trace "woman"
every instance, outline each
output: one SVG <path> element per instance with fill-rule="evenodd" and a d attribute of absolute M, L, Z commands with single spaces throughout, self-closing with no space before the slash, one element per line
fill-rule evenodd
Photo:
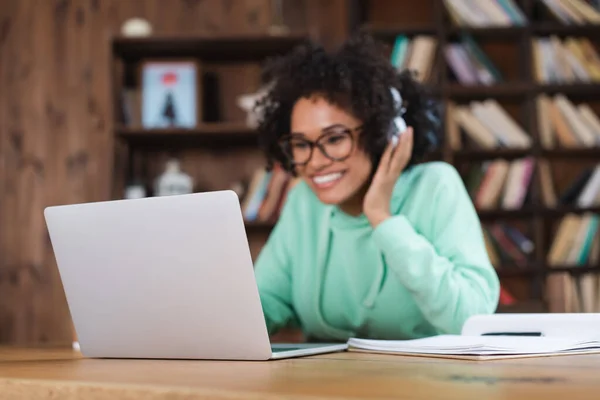
<path fill-rule="evenodd" d="M 406 73 L 398 74 L 371 38 L 361 34 L 352 38 L 337 52 L 329 54 L 316 45 L 304 45 L 268 67 L 265 75 L 273 83 L 259 106 L 263 112 L 259 130 L 269 162 L 279 164 L 302 179 L 289 193 L 277 224 L 256 261 L 256 276 L 268 330 L 272 334 L 285 325 L 296 323 L 311 340 L 344 341 L 350 337 L 389 339 L 406 339 L 446 333 L 459 333 L 465 320 L 472 315 L 494 313 L 499 295 L 499 281 L 487 255 L 477 214 L 460 177 L 452 166 L 443 162 L 417 163 L 436 140 L 439 122 L 434 103 L 428 100 L 422 88 Z M 408 125 L 397 140 L 390 140 L 390 127 L 397 116 Z M 404 103 L 395 107 L 394 88 Z"/>

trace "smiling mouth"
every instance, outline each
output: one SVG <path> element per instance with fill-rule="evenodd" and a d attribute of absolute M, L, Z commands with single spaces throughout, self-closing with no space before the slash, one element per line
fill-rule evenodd
<path fill-rule="evenodd" d="M 312 177 L 312 180 L 316 187 L 320 189 L 324 189 L 329 188 L 335 185 L 343 176 L 345 172 L 336 172 L 325 175 L 321 175 Z"/>

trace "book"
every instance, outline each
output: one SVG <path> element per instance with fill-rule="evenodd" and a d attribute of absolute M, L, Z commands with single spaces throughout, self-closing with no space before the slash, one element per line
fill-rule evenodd
<path fill-rule="evenodd" d="M 348 351 L 369 352 L 396 355 L 462 359 L 467 360 L 495 360 L 499 359 L 581 354 L 600 353 L 600 334 L 593 328 L 598 322 L 598 315 L 570 313 L 572 314 L 536 314 L 490 315 L 473 316 L 466 321 L 460 334 L 443 334 L 424 338 L 401 340 L 379 340 L 356 338 L 349 338 L 348 343 Z"/>
<path fill-rule="evenodd" d="M 515 1 L 511 0 L 481 1 L 457 0 L 444 0 L 443 3 L 450 16 L 451 21 L 458 26 L 474 26 L 478 27 L 493 26 L 521 26 L 527 24 L 527 19 L 524 14 Z"/>
<path fill-rule="evenodd" d="M 455 335 L 439 335 L 427 338 L 393 341 L 358 339 L 353 338 L 348 341 L 349 350 L 365 350 L 391 354 L 431 356 L 480 360 L 485 360 L 531 356 L 568 355 L 577 354 L 600 353 L 600 340 L 589 339 L 545 337 L 513 336 L 477 336 Z"/>

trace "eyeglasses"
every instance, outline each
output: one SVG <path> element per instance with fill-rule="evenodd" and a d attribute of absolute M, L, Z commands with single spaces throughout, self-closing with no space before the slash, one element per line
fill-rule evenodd
<path fill-rule="evenodd" d="M 357 127 L 352 129 L 348 128 L 334 128 L 329 130 L 323 134 L 314 142 L 300 136 L 293 135 L 286 135 L 279 140 L 279 145 L 286 156 L 293 165 L 298 166 L 306 165 L 312 157 L 314 148 L 317 147 L 325 157 L 333 161 L 342 161 L 349 157 L 353 151 L 355 139 L 351 133 L 361 128 Z"/>

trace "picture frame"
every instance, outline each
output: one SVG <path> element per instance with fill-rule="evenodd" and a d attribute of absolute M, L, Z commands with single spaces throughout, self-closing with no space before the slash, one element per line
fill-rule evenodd
<path fill-rule="evenodd" d="M 194 129 L 201 123 L 201 95 L 200 86 L 201 78 L 200 63 L 196 60 L 168 59 L 166 60 L 146 60 L 141 65 L 139 73 L 139 80 L 141 88 L 141 126 L 146 129 Z"/>

